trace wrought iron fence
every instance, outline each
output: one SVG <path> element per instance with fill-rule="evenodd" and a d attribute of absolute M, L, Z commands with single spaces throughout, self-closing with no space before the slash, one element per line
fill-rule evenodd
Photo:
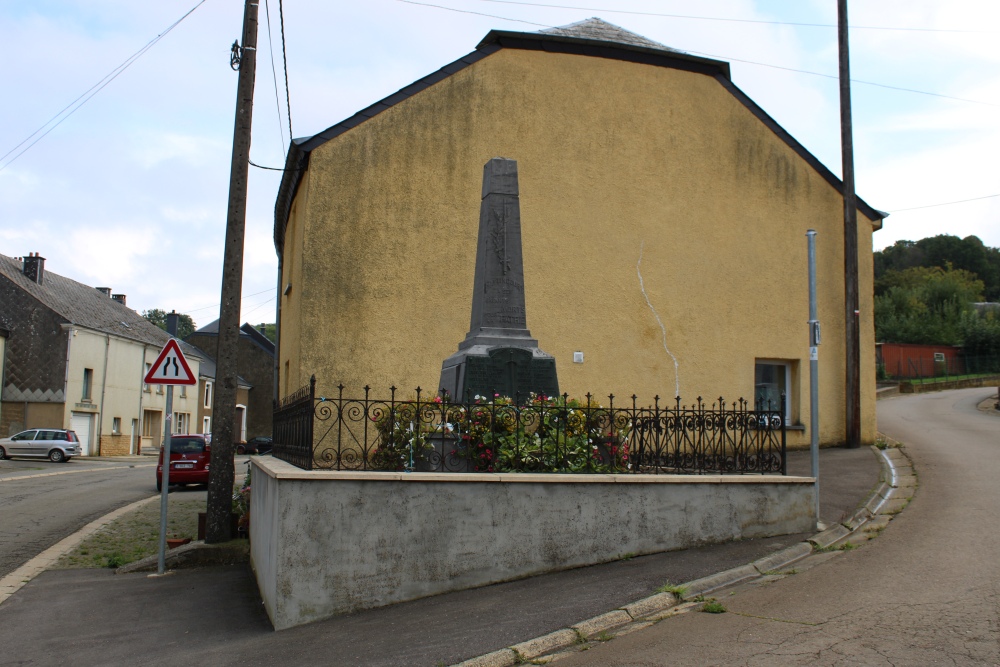
<path fill-rule="evenodd" d="M 661 406 L 657 396 L 652 406 L 640 406 L 635 395 L 627 405 L 616 404 L 613 394 L 604 406 L 589 394 L 582 400 L 560 397 L 531 396 L 526 402 L 496 395 L 491 398 L 471 397 L 463 402 L 451 402 L 433 394 L 429 399 L 417 388 L 414 398 L 401 400 L 392 386 L 389 400 L 372 398 L 369 386 L 361 398 L 347 398 L 341 385 L 335 398 L 316 397 L 314 376 L 308 385 L 282 401 L 275 409 L 273 455 L 303 469 L 404 471 L 740 474 L 786 474 L 785 395 L 778 406 L 756 409 L 742 399 L 728 404 L 722 400 L 683 405 L 678 397 L 673 405 Z"/>

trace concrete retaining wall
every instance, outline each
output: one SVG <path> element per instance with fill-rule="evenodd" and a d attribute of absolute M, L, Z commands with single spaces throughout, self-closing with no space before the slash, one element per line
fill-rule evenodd
<path fill-rule="evenodd" d="M 302 471 L 277 459 L 255 457 L 251 501 L 251 558 L 264 604 L 275 628 L 279 630 L 349 612 L 573 567 L 615 560 L 625 554 L 648 554 L 706 543 L 809 531 L 815 524 L 812 478 L 771 476 L 583 475 L 368 473 Z"/>

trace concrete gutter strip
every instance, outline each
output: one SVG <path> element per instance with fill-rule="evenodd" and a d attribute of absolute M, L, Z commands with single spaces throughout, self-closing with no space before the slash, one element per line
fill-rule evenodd
<path fill-rule="evenodd" d="M 635 602 L 620 608 L 625 611 L 634 619 L 640 619 L 666 610 L 674 606 L 678 603 L 678 598 L 668 592 L 664 592 Z"/>
<path fill-rule="evenodd" d="M 521 659 L 530 660 L 550 652 L 568 647 L 578 642 L 579 637 L 573 630 L 563 629 L 508 647 L 514 651 Z"/>
<path fill-rule="evenodd" d="M 810 543 L 806 542 L 801 542 L 769 556 L 760 559 L 752 563 L 752 566 L 762 575 L 784 568 L 793 563 L 807 556 L 811 555 L 813 549 Z"/>
<path fill-rule="evenodd" d="M 633 620 L 631 616 L 624 610 L 615 610 L 592 618 L 573 625 L 570 629 L 578 633 L 581 637 L 588 638 L 607 630 L 627 624 Z"/>
<path fill-rule="evenodd" d="M 740 583 L 747 580 L 756 578 L 761 575 L 753 565 L 744 565 L 687 583 L 684 587 L 683 599 L 689 601 L 699 596 Z"/>
<path fill-rule="evenodd" d="M 821 549 L 827 548 L 852 532 L 842 525 L 838 524 L 808 539 L 816 548 Z"/>
<path fill-rule="evenodd" d="M 744 566 L 725 571 L 678 586 L 683 592 L 683 601 L 669 593 L 660 593 L 623 606 L 619 609 L 581 622 L 568 629 L 559 630 L 525 642 L 459 663 L 451 667 L 508 667 L 564 650 L 586 638 L 613 628 L 622 628 L 620 634 L 644 628 L 659 620 L 701 607 L 702 602 L 692 601 L 697 597 L 735 585 L 761 579 L 769 572 L 780 570 L 795 562 L 808 558 L 828 558 L 839 555 L 838 551 L 814 555 L 816 550 L 845 543 L 853 538 L 869 539 L 867 533 L 882 530 L 893 517 L 877 513 L 887 501 L 882 494 L 891 496 L 897 477 L 896 464 L 910 467 L 911 463 L 901 451 L 893 450 L 892 457 L 873 446 L 883 465 L 883 483 L 872 492 L 865 505 L 843 524 L 836 525 L 798 544 Z M 876 512 L 869 513 L 867 506 L 875 506 Z"/>
<path fill-rule="evenodd" d="M 467 660 L 459 663 L 453 667 L 512 667 L 520 662 L 516 652 L 510 648 L 506 648 Z"/>

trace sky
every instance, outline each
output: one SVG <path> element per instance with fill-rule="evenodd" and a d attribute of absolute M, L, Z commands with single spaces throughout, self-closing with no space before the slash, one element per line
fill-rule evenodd
<path fill-rule="evenodd" d="M 158 308 L 189 314 L 200 327 L 218 318 L 237 79 L 229 64 L 230 46 L 241 35 L 243 0 L 31 0 L 0 0 L 0 156 L 0 232 L 0 254 L 19 257 L 36 251 L 46 258 L 46 270 L 127 296 L 127 304 L 136 311 Z M 282 168 L 291 130 L 293 137 L 311 136 L 471 51 L 491 29 L 534 31 L 595 16 L 676 49 L 731 62 L 732 80 L 834 173 L 841 175 L 836 0 L 540 0 L 536 3 L 501 0 L 363 0 L 283 0 L 288 92 L 286 97 L 278 0 L 261 0 L 251 160 L 265 167 Z M 875 249 L 936 234 L 976 235 L 988 245 L 1000 248 L 1000 4 L 993 0 L 850 0 L 850 39 L 856 190 L 867 203 L 891 214 L 875 237 Z M 250 167 L 241 322 L 274 322 L 277 260 L 273 242 L 273 210 L 281 172 Z M 126 69 L 118 68 L 153 41 Z"/>

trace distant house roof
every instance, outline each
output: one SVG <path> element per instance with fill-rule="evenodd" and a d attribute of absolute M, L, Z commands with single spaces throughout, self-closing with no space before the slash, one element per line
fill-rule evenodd
<path fill-rule="evenodd" d="M 241 338 L 248 339 L 273 357 L 275 354 L 275 344 L 255 327 L 248 323 L 244 323 L 240 328 L 240 334 Z M 193 335 L 204 335 L 217 336 L 219 332 L 219 321 L 218 319 L 194 331 Z"/>
<path fill-rule="evenodd" d="M 185 342 L 182 344 L 195 351 L 204 359 L 200 362 L 199 369 L 199 376 L 216 380 L 217 368 L 215 360 L 208 353 L 197 346 L 189 343 Z M 254 386 L 241 376 L 237 375 L 237 383 L 240 388 L 252 389 Z"/>
<path fill-rule="evenodd" d="M 0 254 L 0 274 L 40 303 L 60 316 L 69 324 L 139 342 L 162 347 L 170 337 L 166 332 L 148 321 L 136 312 L 97 289 L 57 274 L 46 267 L 41 285 L 24 275 L 22 262 Z M 181 344 L 185 354 L 194 350 Z"/>
<path fill-rule="evenodd" d="M 686 54 L 597 18 L 592 18 L 564 26 L 531 33 L 493 30 L 477 45 L 476 50 L 313 136 L 292 139 L 275 205 L 274 243 L 278 253 L 282 251 L 284 234 L 293 201 L 304 172 L 307 168 L 311 151 L 372 117 L 504 48 L 563 53 L 622 60 L 695 72 L 714 77 L 750 111 L 811 166 L 838 191 L 842 190 L 843 182 L 744 93 L 731 82 L 728 62 Z M 875 209 L 857 197 L 857 207 L 866 217 L 877 222 L 889 215 Z"/>

